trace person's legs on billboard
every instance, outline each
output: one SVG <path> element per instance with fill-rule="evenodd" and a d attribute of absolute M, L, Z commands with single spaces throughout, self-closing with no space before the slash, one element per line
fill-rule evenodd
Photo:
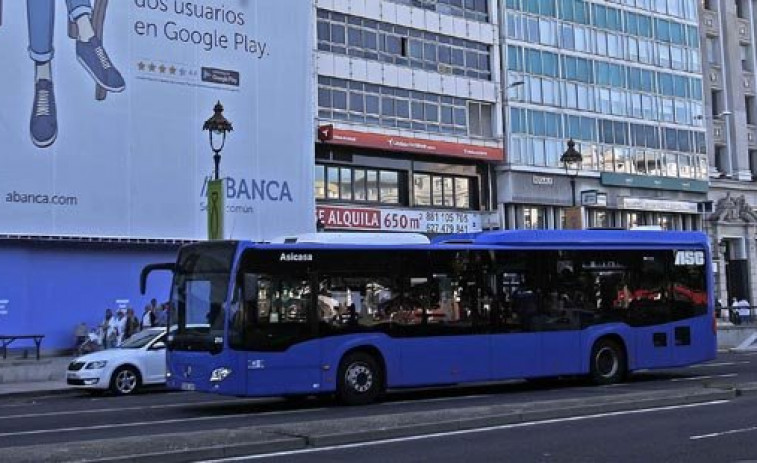
<path fill-rule="evenodd" d="M 76 47 L 77 59 L 99 85 L 109 91 L 114 92 L 121 92 L 125 87 L 125 82 L 119 71 L 116 69 L 105 50 L 100 39 L 96 35 L 92 23 L 92 8 L 89 0 L 67 0 L 67 4 L 70 20 L 76 23 L 78 32 Z"/>
<path fill-rule="evenodd" d="M 27 0 L 27 12 L 29 43 L 29 54 L 35 65 L 35 86 L 34 99 L 30 123 L 30 132 L 33 143 L 39 147 L 48 147 L 54 142 L 57 135 L 57 117 L 52 78 L 51 62 L 54 55 L 53 42 L 55 11 L 54 0 Z"/>

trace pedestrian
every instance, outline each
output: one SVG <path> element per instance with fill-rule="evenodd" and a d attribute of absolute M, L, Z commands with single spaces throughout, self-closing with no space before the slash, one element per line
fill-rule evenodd
<path fill-rule="evenodd" d="M 751 321 L 751 306 L 746 298 L 742 298 L 738 303 L 739 307 L 738 311 L 739 313 L 739 317 L 742 322 L 747 322 L 747 323 Z"/>
<path fill-rule="evenodd" d="M 87 326 L 85 322 L 81 322 L 75 329 L 75 344 L 76 350 L 87 340 L 88 334 L 88 330 Z"/>
<path fill-rule="evenodd" d="M 126 319 L 124 335 L 124 339 L 128 339 L 135 334 L 140 330 L 140 322 L 134 313 L 134 310 L 130 307 L 128 307 L 126 313 Z"/>
<path fill-rule="evenodd" d="M 124 339 L 126 328 L 126 318 L 124 310 L 120 309 L 117 313 L 115 317 L 116 321 L 116 336 L 115 345 L 120 346 Z"/>
<path fill-rule="evenodd" d="M 107 308 L 105 312 L 104 318 L 100 325 L 100 329 L 101 343 L 105 349 L 110 348 L 110 339 L 112 331 L 114 327 L 114 319 L 113 314 L 111 309 Z"/>
<path fill-rule="evenodd" d="M 163 303 L 156 313 L 155 322 L 156 326 L 166 326 L 168 319 L 168 313 L 169 303 Z"/>
<path fill-rule="evenodd" d="M 739 302 L 736 297 L 733 296 L 730 311 L 730 321 L 735 325 L 741 325 L 740 312 L 740 306 Z"/>
<path fill-rule="evenodd" d="M 159 309 L 157 304 L 157 300 L 153 297 L 148 305 L 145 306 L 143 314 L 141 320 L 141 329 L 149 328 L 156 325 L 156 311 Z"/>

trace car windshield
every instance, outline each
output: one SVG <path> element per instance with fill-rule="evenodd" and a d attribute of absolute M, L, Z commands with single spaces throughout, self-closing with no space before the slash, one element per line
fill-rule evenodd
<path fill-rule="evenodd" d="M 158 336 L 163 334 L 163 330 L 147 330 L 135 334 L 123 342 L 120 347 L 122 348 L 133 349 L 141 348 L 145 346 Z"/>

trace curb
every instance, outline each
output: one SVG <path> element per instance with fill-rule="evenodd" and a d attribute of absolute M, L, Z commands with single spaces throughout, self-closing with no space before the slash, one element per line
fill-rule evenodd
<path fill-rule="evenodd" d="M 83 391 L 72 388 L 59 388 L 55 389 L 38 390 L 22 391 L 0 392 L 0 397 L 5 398 L 30 398 L 43 396 L 56 395 L 61 395 L 77 393 L 81 393 Z"/>

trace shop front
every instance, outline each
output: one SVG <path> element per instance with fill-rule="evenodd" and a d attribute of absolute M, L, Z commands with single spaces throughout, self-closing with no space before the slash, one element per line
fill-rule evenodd
<path fill-rule="evenodd" d="M 503 156 L 502 149 L 496 146 L 483 146 L 338 129 L 332 125 L 320 126 L 318 133 L 320 142 L 316 147 L 315 176 L 316 220 L 323 231 L 354 231 L 416 232 L 429 235 L 480 232 L 488 223 L 490 205 L 495 204 L 491 163 L 501 161 Z"/>

